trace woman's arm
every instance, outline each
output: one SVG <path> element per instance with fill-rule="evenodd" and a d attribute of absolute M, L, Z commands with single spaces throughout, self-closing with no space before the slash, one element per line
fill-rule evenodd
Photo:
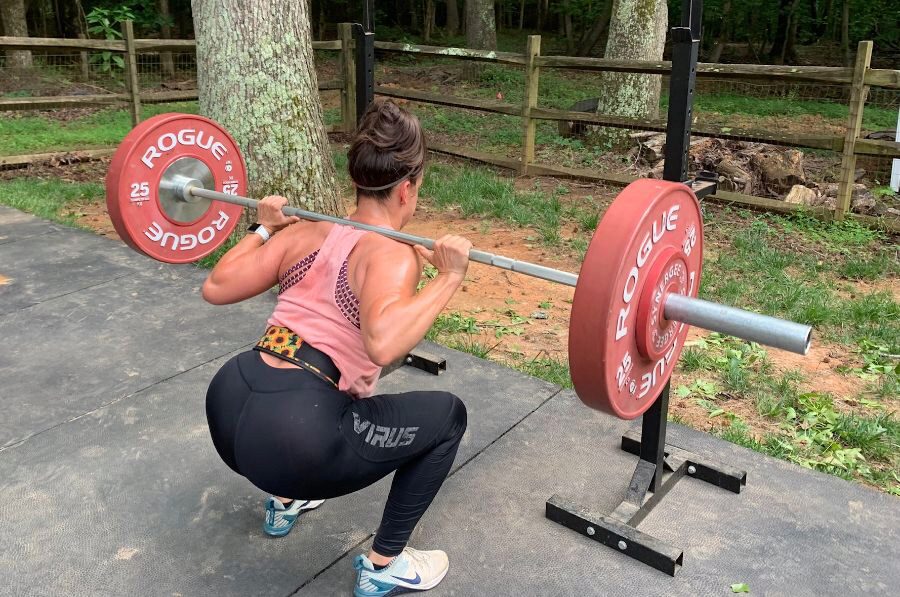
<path fill-rule="evenodd" d="M 449 235 L 437 240 L 433 252 L 419 246 L 414 249 L 438 269 L 438 274 L 417 295 L 416 288 L 421 272 L 420 264 L 410 247 L 386 245 L 368 256 L 364 279 L 359 298 L 361 331 L 366 352 L 376 365 L 385 366 L 406 355 L 421 340 L 462 282 L 468 266 L 468 253 L 472 243 L 462 237 Z"/>
<path fill-rule="evenodd" d="M 202 288 L 202 295 L 205 300 L 213 304 L 228 304 L 238 302 L 257 295 L 274 286 L 278 280 L 278 271 L 283 259 L 286 247 L 285 234 L 274 234 L 278 231 L 299 220 L 296 216 L 286 217 L 280 209 L 288 202 L 284 197 L 270 196 L 260 201 L 258 208 L 258 221 L 273 237 L 264 242 L 259 234 L 249 234 L 242 239 L 221 258 L 209 275 Z"/>

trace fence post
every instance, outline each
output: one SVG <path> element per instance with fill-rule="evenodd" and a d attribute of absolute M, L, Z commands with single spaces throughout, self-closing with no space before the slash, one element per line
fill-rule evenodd
<path fill-rule="evenodd" d="M 531 109 L 537 106 L 539 87 L 539 69 L 535 64 L 535 57 L 540 56 L 541 35 L 531 35 L 527 37 L 525 74 L 526 80 L 526 87 L 523 101 L 522 114 L 524 128 L 523 149 L 520 174 L 528 174 L 528 165 L 534 161 L 536 121 L 530 118 Z"/>
<path fill-rule="evenodd" d="M 130 105 L 133 127 L 139 125 L 141 118 L 140 93 L 138 80 L 136 50 L 133 29 L 133 24 L 131 20 L 125 20 L 122 24 L 123 37 L 125 45 L 125 80 L 127 93 L 130 97 Z"/>
<path fill-rule="evenodd" d="M 837 200 L 834 215 L 837 220 L 843 220 L 851 207 L 851 199 L 855 181 L 855 172 L 856 162 L 855 145 L 860 133 L 865 102 L 869 87 L 864 84 L 865 75 L 870 65 L 873 46 L 873 41 L 861 41 L 858 46 L 852 78 L 848 121 L 844 139 Z"/>
<path fill-rule="evenodd" d="M 343 128 L 344 133 L 352 133 L 356 127 L 356 67 L 352 23 L 340 23 L 338 27 L 339 37 L 341 41 L 341 54 L 340 59 L 343 84 L 341 92 L 341 109 Z"/>
<path fill-rule="evenodd" d="M 84 81 L 89 80 L 90 76 L 89 63 L 88 52 L 86 51 L 79 52 L 80 58 L 80 66 L 81 76 Z M 83 33 L 79 33 L 78 36 L 79 39 L 86 39 L 86 35 Z"/>

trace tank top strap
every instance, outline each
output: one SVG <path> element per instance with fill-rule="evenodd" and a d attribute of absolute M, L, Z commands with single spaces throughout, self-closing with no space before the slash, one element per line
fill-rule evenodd
<path fill-rule="evenodd" d="M 353 228 L 349 226 L 334 224 L 328 234 L 319 251 L 313 267 L 319 270 L 320 274 L 328 279 L 336 280 L 341 267 L 366 231 Z"/>

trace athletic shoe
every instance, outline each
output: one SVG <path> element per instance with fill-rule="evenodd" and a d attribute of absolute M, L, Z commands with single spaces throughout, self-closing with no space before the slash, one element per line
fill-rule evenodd
<path fill-rule="evenodd" d="M 449 569 L 449 561 L 446 553 L 438 550 L 430 551 L 421 551 L 406 547 L 386 568 L 376 571 L 371 561 L 365 555 L 358 555 L 354 561 L 354 568 L 358 571 L 353 597 L 391 597 L 402 593 L 427 590 L 433 588 L 442 581 Z"/>
<path fill-rule="evenodd" d="M 281 537 L 288 534 L 297 520 L 303 512 L 314 509 L 320 506 L 326 500 L 305 500 L 295 499 L 290 506 L 286 508 L 282 502 L 274 497 L 270 497 L 266 502 L 266 516 L 263 527 L 264 532 L 270 536 Z"/>

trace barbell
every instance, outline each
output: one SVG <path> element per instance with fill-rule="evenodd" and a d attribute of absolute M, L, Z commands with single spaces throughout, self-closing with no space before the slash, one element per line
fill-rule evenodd
<path fill-rule="evenodd" d="M 622 190 L 597 225 L 579 275 L 474 249 L 468 254 L 471 261 L 575 287 L 569 327 L 569 363 L 573 385 L 582 403 L 625 419 L 638 417 L 651 406 L 669 379 L 683 348 L 690 325 L 806 355 L 811 341 L 811 327 L 697 298 L 702 265 L 703 235 L 700 206 L 694 193 L 685 184 L 640 178 Z M 246 166 L 234 140 L 220 124 L 201 116 L 172 113 L 152 117 L 131 130 L 114 155 L 106 178 L 107 206 L 114 228 L 125 242 L 138 251 L 164 263 L 194 262 L 222 245 L 235 228 L 243 207 L 254 209 L 259 202 L 239 195 L 246 187 Z M 381 234 L 404 243 L 433 248 L 434 240 L 288 206 L 283 213 L 309 220 L 331 222 Z"/>

